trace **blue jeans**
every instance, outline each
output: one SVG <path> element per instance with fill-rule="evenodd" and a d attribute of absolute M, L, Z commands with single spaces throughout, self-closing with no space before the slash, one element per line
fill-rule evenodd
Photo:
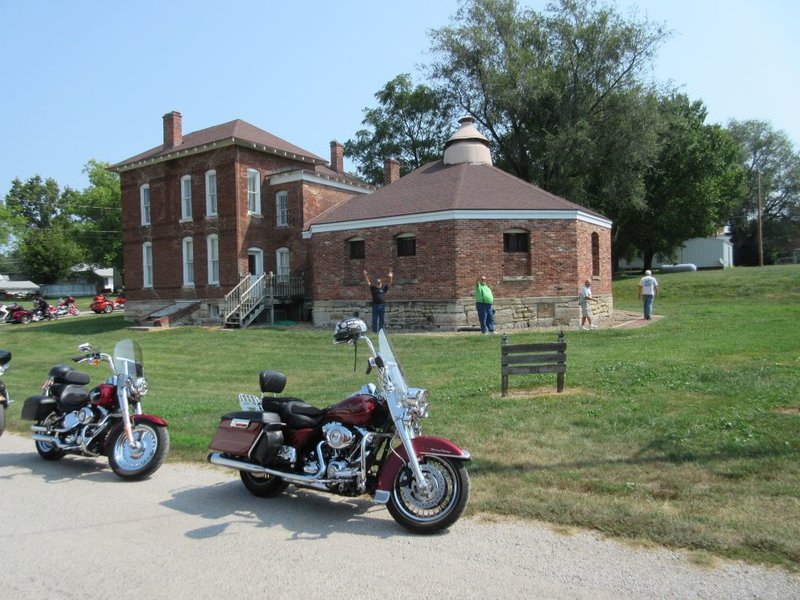
<path fill-rule="evenodd" d="M 490 332 L 494 332 L 494 316 L 493 318 L 494 310 L 492 304 L 482 303 L 476 303 L 476 307 L 482 333 Z"/>
<path fill-rule="evenodd" d="M 384 328 L 385 308 L 385 304 L 372 304 L 372 329 L 376 334 L 379 330 Z"/>
<path fill-rule="evenodd" d="M 644 318 L 648 320 L 651 318 L 652 310 L 653 306 L 654 296 L 655 295 L 645 294 L 642 296 L 643 300 L 643 304 Z"/>

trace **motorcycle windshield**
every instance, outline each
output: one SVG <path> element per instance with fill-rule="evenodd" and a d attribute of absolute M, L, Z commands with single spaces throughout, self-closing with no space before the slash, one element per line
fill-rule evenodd
<path fill-rule="evenodd" d="M 134 341 L 130 339 L 124 339 L 116 344 L 114 352 L 114 364 L 118 374 L 122 375 L 124 378 L 131 377 L 143 377 L 143 354 L 140 346 Z"/>
<path fill-rule="evenodd" d="M 379 344 L 379 353 L 383 360 L 386 368 L 388 377 L 398 392 L 404 397 L 407 391 L 407 385 L 404 374 L 391 345 L 383 329 L 381 329 L 378 336 Z"/>

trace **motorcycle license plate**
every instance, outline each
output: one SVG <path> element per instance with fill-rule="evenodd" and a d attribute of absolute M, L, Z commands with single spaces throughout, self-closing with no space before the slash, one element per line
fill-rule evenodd
<path fill-rule="evenodd" d="M 242 411 L 253 411 L 262 412 L 262 406 L 261 399 L 257 396 L 249 394 L 238 394 L 238 401 Z"/>

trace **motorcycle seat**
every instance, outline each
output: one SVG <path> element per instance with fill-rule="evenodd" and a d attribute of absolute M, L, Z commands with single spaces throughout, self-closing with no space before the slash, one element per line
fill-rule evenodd
<path fill-rule="evenodd" d="M 266 400 L 276 400 L 274 399 L 265 399 L 264 405 L 264 410 L 268 410 L 279 414 L 283 422 L 290 428 L 313 428 L 319 423 L 323 415 L 323 411 L 301 400 L 289 398 L 282 399 L 278 402 L 269 404 L 269 409 Z"/>
<path fill-rule="evenodd" d="M 62 391 L 59 399 L 61 404 L 66 408 L 70 410 L 76 410 L 83 407 L 89 403 L 89 390 L 82 386 L 76 385 L 66 385 Z"/>

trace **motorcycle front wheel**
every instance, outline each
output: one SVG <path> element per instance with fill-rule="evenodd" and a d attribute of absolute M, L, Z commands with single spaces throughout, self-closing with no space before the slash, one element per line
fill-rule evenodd
<path fill-rule="evenodd" d="M 425 456 L 419 463 L 428 486 L 427 490 L 422 490 L 415 480 L 412 470 L 408 467 L 401 468 L 395 478 L 392 492 L 387 507 L 393 518 L 402 526 L 416 533 L 429 534 L 445 529 L 454 523 L 464 511 L 469 497 L 469 476 L 463 462 L 436 456 Z"/>
<path fill-rule="evenodd" d="M 104 306 L 103 311 L 104 313 L 108 314 L 112 313 L 114 309 L 113 305 L 109 304 L 108 304 Z"/>
<path fill-rule="evenodd" d="M 128 440 L 123 427 L 119 428 L 110 441 L 108 456 L 110 465 L 115 474 L 125 480 L 139 480 L 147 478 L 159 468 L 164 462 L 168 453 L 170 442 L 168 433 L 164 427 L 154 426 L 148 423 L 142 422 L 134 425 L 132 431 L 134 439 L 138 444 L 134 447 Z"/>
<path fill-rule="evenodd" d="M 240 476 L 243 483 L 248 490 L 253 494 L 260 497 L 273 497 L 279 495 L 289 486 L 282 478 L 268 474 L 255 473 L 248 471 L 240 471 Z"/>
<path fill-rule="evenodd" d="M 65 452 L 61 450 L 53 443 L 41 441 L 35 441 L 35 446 L 37 451 L 42 458 L 46 460 L 53 461 L 61 459 L 65 454 Z M 46 427 L 59 419 L 57 413 L 53 412 L 37 424 L 38 425 Z"/>

